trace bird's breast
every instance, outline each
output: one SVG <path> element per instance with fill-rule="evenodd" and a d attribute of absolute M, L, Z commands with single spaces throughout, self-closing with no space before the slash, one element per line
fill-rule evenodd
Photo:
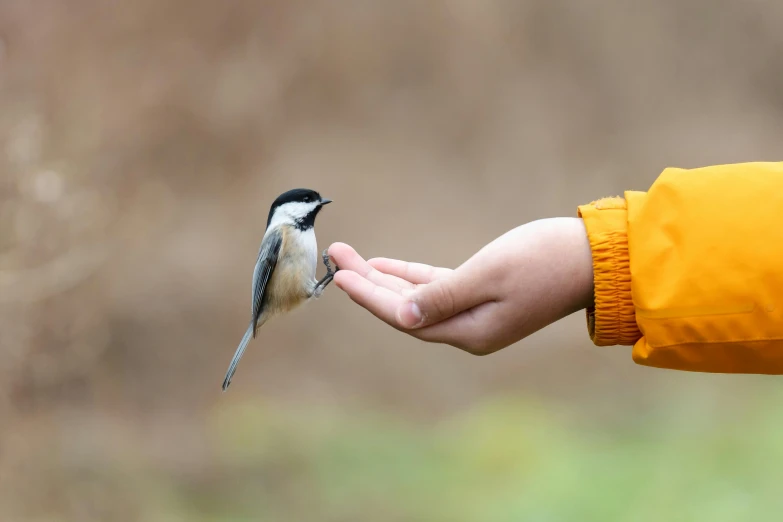
<path fill-rule="evenodd" d="M 267 299 L 267 306 L 270 313 L 280 313 L 288 311 L 298 306 L 308 299 L 312 290 L 316 261 L 313 254 L 316 250 L 299 230 L 283 230 L 283 239 L 277 262 L 269 281 L 265 295 Z"/>

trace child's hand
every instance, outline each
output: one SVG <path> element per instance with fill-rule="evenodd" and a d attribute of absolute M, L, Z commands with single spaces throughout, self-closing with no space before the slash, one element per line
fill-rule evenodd
<path fill-rule="evenodd" d="M 486 246 L 455 270 L 384 258 L 365 260 L 348 245 L 335 242 L 328 251 L 340 268 L 334 282 L 357 303 L 391 326 L 425 341 L 449 344 L 477 355 L 485 355 L 501 349 L 559 319 L 591 304 L 593 296 L 592 262 L 590 248 L 582 221 L 575 218 L 557 218 L 533 222 L 510 231 Z"/>

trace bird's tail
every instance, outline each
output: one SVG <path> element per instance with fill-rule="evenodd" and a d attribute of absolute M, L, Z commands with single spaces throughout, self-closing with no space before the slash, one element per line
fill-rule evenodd
<path fill-rule="evenodd" d="M 231 361 L 222 386 L 223 391 L 225 392 L 229 386 L 238 364 L 246 348 L 253 336 L 253 324 L 251 323 L 248 328 L 241 341 Z"/>

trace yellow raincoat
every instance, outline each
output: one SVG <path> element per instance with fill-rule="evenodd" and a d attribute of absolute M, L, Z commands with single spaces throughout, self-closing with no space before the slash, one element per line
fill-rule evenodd
<path fill-rule="evenodd" d="M 633 345 L 633 360 L 639 364 L 662 368 L 705 372 L 783 374 L 783 163 L 750 163 L 691 169 L 666 169 L 647 192 L 626 192 L 624 198 L 606 198 L 578 208 L 585 223 L 593 255 L 595 306 L 587 311 L 589 333 L 595 345 Z"/>

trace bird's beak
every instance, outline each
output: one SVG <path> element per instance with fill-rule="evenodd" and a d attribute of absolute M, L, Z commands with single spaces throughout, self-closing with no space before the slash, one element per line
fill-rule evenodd
<path fill-rule="evenodd" d="M 321 198 L 320 204 L 323 206 L 324 205 L 326 205 L 332 202 L 332 200 L 327 198 Z"/>

